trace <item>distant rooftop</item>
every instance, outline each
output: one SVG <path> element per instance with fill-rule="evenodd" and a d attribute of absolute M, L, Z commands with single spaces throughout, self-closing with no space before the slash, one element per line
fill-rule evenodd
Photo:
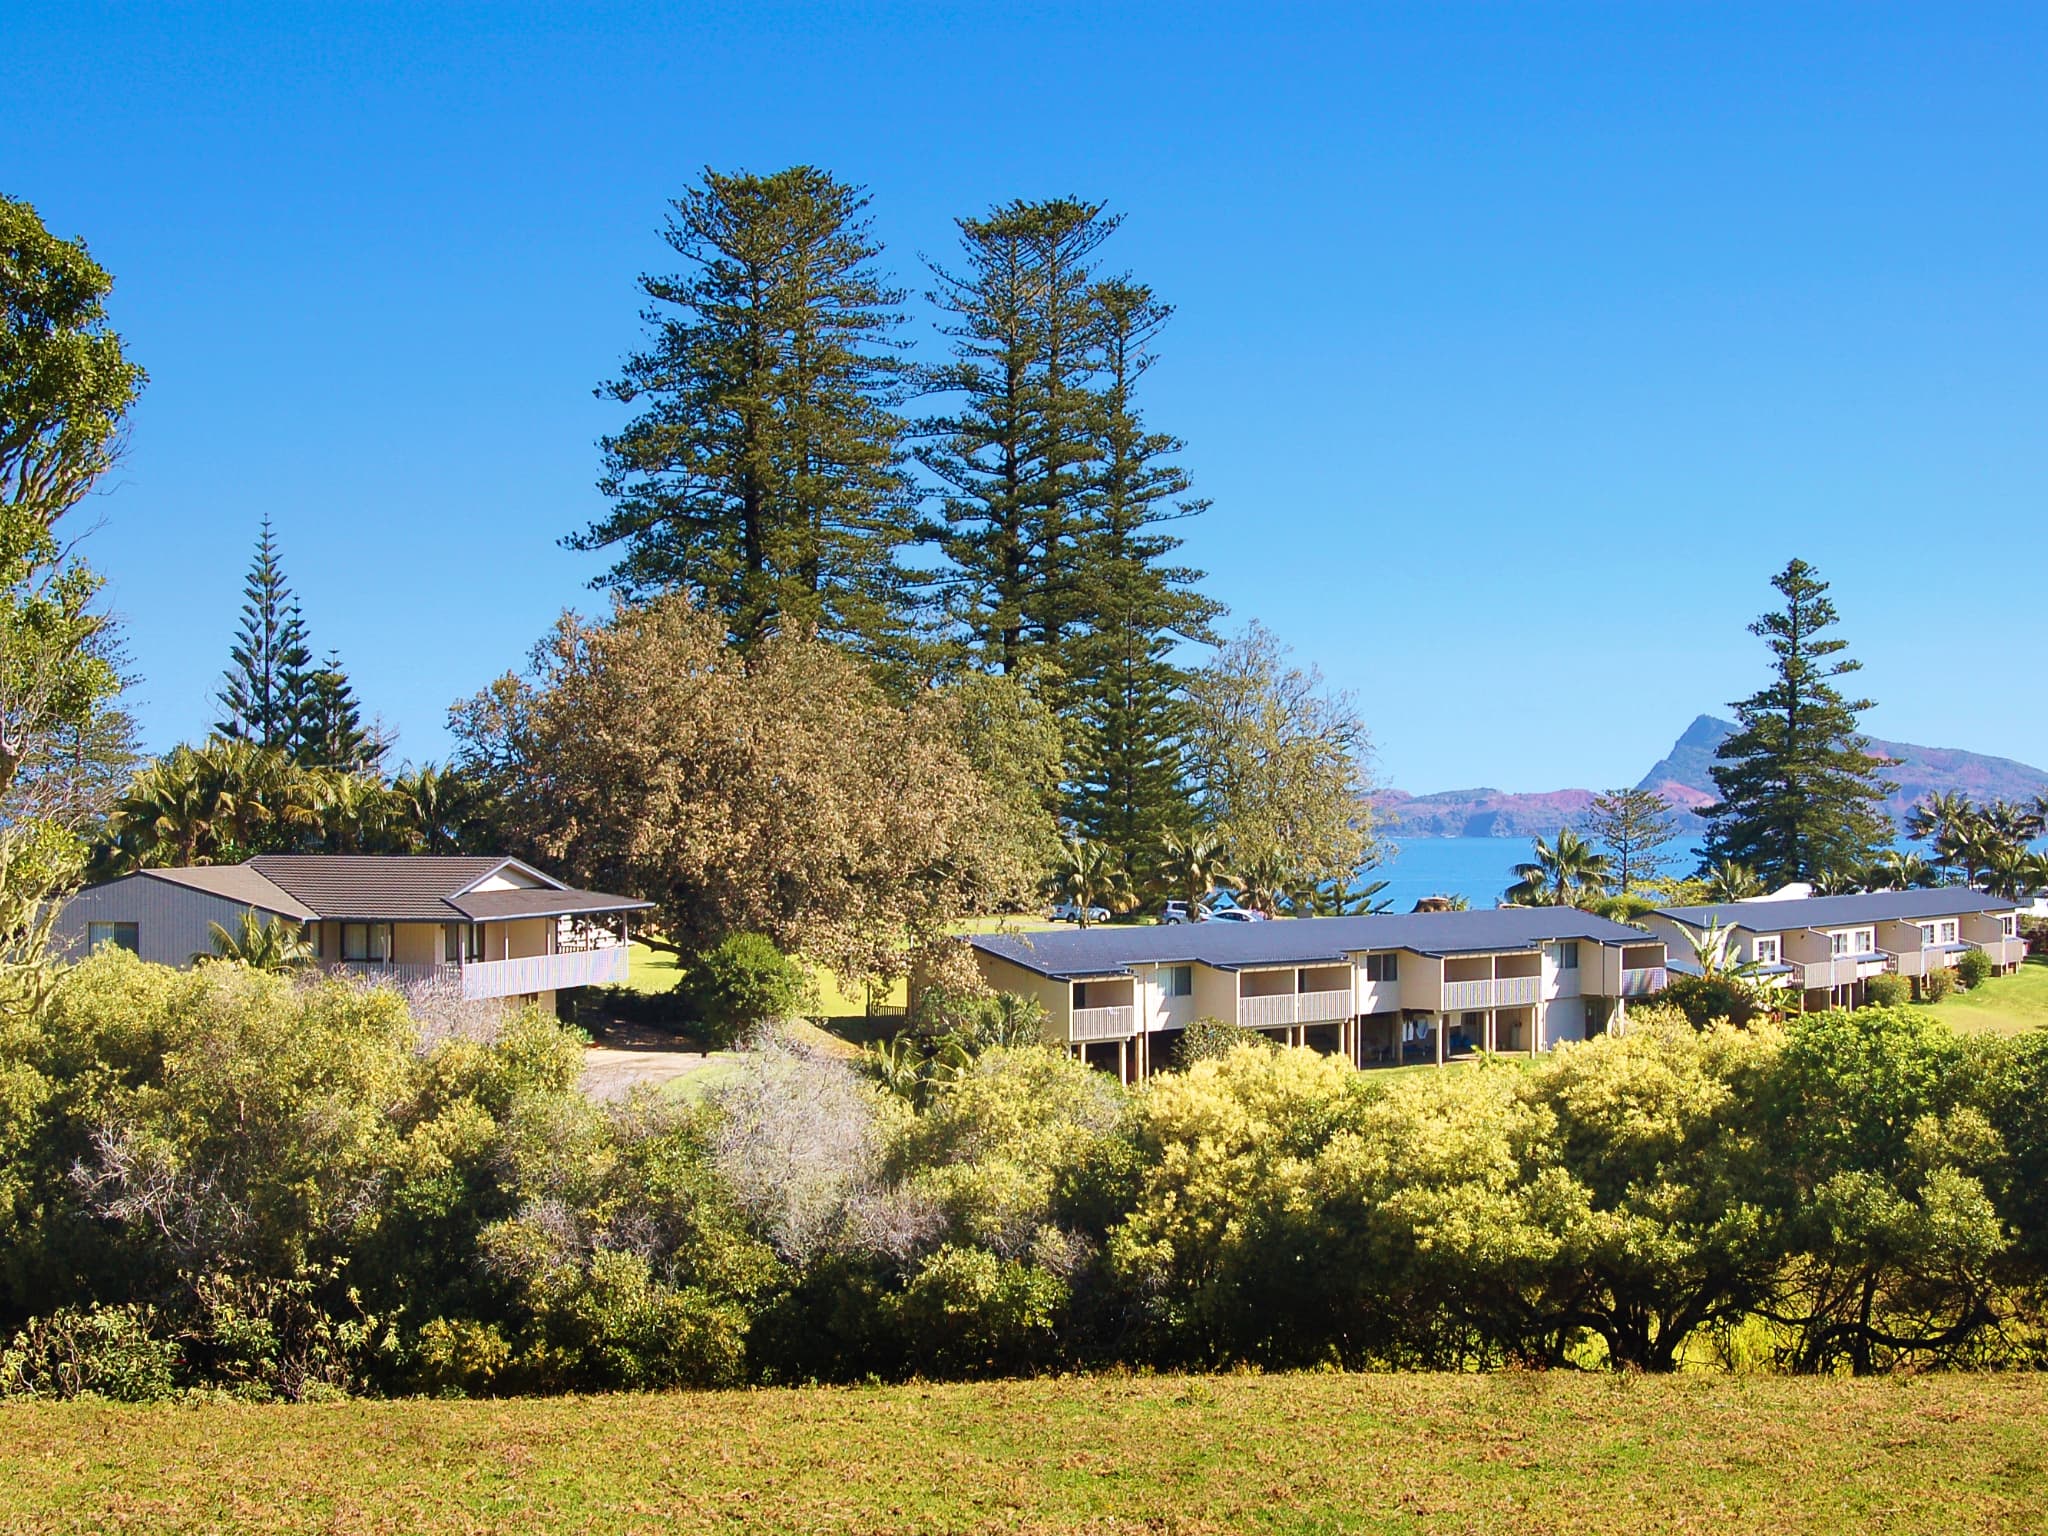
<path fill-rule="evenodd" d="M 1612 944 L 1661 942 L 1640 930 L 1567 907 L 1516 907 L 1462 912 L 1390 914 L 1246 923 L 1219 922 L 976 935 L 969 940 L 976 948 L 1049 977 L 1070 978 L 1116 974 L 1138 964 L 1198 963 L 1225 970 L 1292 964 L 1339 963 L 1355 953 L 1403 949 L 1435 956 L 1533 948 L 1546 942 L 1577 938 Z"/>
<path fill-rule="evenodd" d="M 1962 887 L 1733 902 L 1657 909 L 1661 915 L 1699 929 L 1715 924 L 1765 933 L 1799 928 L 1839 926 L 1888 920 L 1909 921 L 2015 909 L 2020 903 Z"/>

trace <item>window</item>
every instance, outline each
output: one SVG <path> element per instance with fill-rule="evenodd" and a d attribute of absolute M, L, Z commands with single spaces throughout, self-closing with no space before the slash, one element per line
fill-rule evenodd
<path fill-rule="evenodd" d="M 2017 936 L 2017 915 L 2008 914 L 2002 917 L 2001 926 L 2003 935 L 2009 939 Z"/>
<path fill-rule="evenodd" d="M 139 925 L 134 922 L 89 922 L 88 927 L 88 947 L 95 950 L 104 944 L 111 944 L 135 953 L 139 953 Z"/>
<path fill-rule="evenodd" d="M 367 962 L 384 962 L 388 957 L 387 939 L 388 927 L 382 924 L 345 923 L 341 925 L 341 957 L 344 961 Z"/>
<path fill-rule="evenodd" d="M 1777 936 L 1757 938 L 1753 944 L 1754 961 L 1762 965 L 1775 965 L 1779 963 L 1781 951 L 1781 941 Z"/>
<path fill-rule="evenodd" d="M 1945 921 L 1940 926 L 1940 942 L 1947 944 L 1957 943 L 1958 927 L 1957 921 Z"/>
<path fill-rule="evenodd" d="M 1937 930 L 1933 923 L 1919 925 L 1919 931 L 1923 945 L 1931 945 L 1937 942 Z"/>
<path fill-rule="evenodd" d="M 1849 935 L 1840 931 L 1830 934 L 1831 954 L 1835 956 L 1841 956 L 1849 953 Z"/>
<path fill-rule="evenodd" d="M 1161 968 L 1160 977 L 1162 995 L 1168 998 L 1188 997 L 1192 992 L 1192 965 L 1177 965 Z"/>
<path fill-rule="evenodd" d="M 1368 982 L 1398 982 L 1398 956 L 1395 952 L 1384 954 L 1369 954 L 1366 958 L 1366 978 Z"/>
<path fill-rule="evenodd" d="M 1872 954 L 1875 950 L 1874 930 L 1870 929 L 1855 930 L 1852 936 L 1854 952 L 1858 954 Z"/>
<path fill-rule="evenodd" d="M 1580 952 L 1578 942 L 1562 942 L 1551 946 L 1551 959 L 1558 970 L 1571 970 L 1578 969 L 1580 965 Z"/>

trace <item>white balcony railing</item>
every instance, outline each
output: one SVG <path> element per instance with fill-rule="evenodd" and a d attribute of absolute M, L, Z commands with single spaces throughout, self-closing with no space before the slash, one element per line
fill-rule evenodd
<path fill-rule="evenodd" d="M 1493 1006 L 1495 984 L 1491 978 L 1465 981 L 1445 981 L 1442 988 L 1442 1006 L 1445 1011 L 1476 1010 Z"/>
<path fill-rule="evenodd" d="M 1625 968 L 1621 974 L 1621 997 L 1641 997 L 1662 991 L 1667 983 L 1667 969 L 1663 967 Z"/>
<path fill-rule="evenodd" d="M 1505 1007 L 1536 1003 L 1541 998 L 1542 978 L 1537 975 L 1496 978 L 1494 986 L 1494 1007 Z"/>
<path fill-rule="evenodd" d="M 1135 1034 L 1136 1009 L 1129 1005 L 1074 1009 L 1070 1017 L 1070 1040 L 1076 1042 L 1128 1038 Z"/>
<path fill-rule="evenodd" d="M 623 946 L 575 952 L 467 963 L 461 967 L 463 996 L 467 999 L 488 999 L 584 986 L 622 983 L 628 978 L 629 950 Z"/>
<path fill-rule="evenodd" d="M 1324 991 L 1274 994 L 1241 998 L 1238 1007 L 1238 1022 L 1243 1027 L 1260 1029 L 1345 1020 L 1353 1016 L 1353 993 L 1349 988 Z"/>
<path fill-rule="evenodd" d="M 608 948 L 468 963 L 407 964 L 383 962 L 332 962 L 325 967 L 330 973 L 361 978 L 369 982 L 407 990 L 444 986 L 470 1000 L 491 999 L 585 986 L 623 983 L 628 978 L 629 952 L 625 945 Z"/>

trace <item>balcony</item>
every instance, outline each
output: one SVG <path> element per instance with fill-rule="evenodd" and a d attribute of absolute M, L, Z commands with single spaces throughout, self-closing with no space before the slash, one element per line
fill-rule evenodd
<path fill-rule="evenodd" d="M 485 1000 L 592 985 L 622 984 L 628 977 L 629 950 L 623 944 L 610 947 L 492 961 L 474 961 L 466 963 L 404 964 L 385 962 L 337 962 L 324 967 L 332 974 L 354 977 L 407 991 L 424 988 L 458 989 L 465 1000 Z"/>
<path fill-rule="evenodd" d="M 1353 992 L 1349 989 L 1287 993 L 1241 998 L 1238 1007 L 1238 1022 L 1242 1027 L 1259 1029 L 1341 1021 L 1353 1017 Z"/>
<path fill-rule="evenodd" d="M 1494 983 L 1494 1007 L 1508 1007 L 1534 1004 L 1540 1000 L 1542 989 L 1542 976 L 1533 975 L 1497 977 Z"/>
<path fill-rule="evenodd" d="M 1132 1005 L 1074 1009 L 1070 1016 L 1069 1038 L 1072 1043 L 1130 1038 L 1135 1034 L 1136 1010 Z"/>
<path fill-rule="evenodd" d="M 1625 998 L 1644 997 L 1662 991 L 1666 987 L 1668 978 L 1667 968 L 1660 966 L 1624 969 L 1621 973 L 1620 984 L 1620 995 Z"/>
<path fill-rule="evenodd" d="M 1494 1006 L 1495 983 L 1491 978 L 1461 981 L 1447 981 L 1442 984 L 1441 1008 L 1447 1012 L 1478 1010 Z"/>

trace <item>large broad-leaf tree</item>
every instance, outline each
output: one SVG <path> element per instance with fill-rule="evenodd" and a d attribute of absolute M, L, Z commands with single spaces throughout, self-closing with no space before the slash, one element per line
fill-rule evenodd
<path fill-rule="evenodd" d="M 677 595 L 619 609 L 602 625 L 565 616 L 538 649 L 530 678 L 504 680 L 452 713 L 464 764 L 480 779 L 504 787 L 503 817 L 511 846 L 531 850 L 580 881 L 655 901 L 662 931 L 683 950 L 699 950 L 733 933 L 758 932 L 847 978 L 903 976 L 919 954 L 951 954 L 945 926 L 959 917 L 1021 903 L 1036 873 L 1019 860 L 1030 839 L 1012 821 L 1029 807 L 981 778 L 957 740 L 957 720 L 925 698 L 896 702 L 859 660 L 820 640 L 771 635 L 746 651 L 728 644 L 725 620 Z"/>
<path fill-rule="evenodd" d="M 1318 670 L 1291 665 L 1285 645 L 1256 622 L 1226 644 L 1188 683 L 1190 776 L 1198 812 L 1224 841 L 1241 898 L 1255 906 L 1273 906 L 1281 895 L 1335 881 L 1347 885 L 1378 856 L 1370 803 L 1370 737 L 1350 695 L 1327 688 Z"/>
<path fill-rule="evenodd" d="M 113 280 L 80 242 L 57 238 L 27 202 L 0 197 L 0 936 L 0 972 L 15 976 L 37 971 L 54 899 L 78 875 L 85 855 L 78 831 L 116 787 L 133 758 L 131 724 L 117 703 L 122 684 L 119 638 L 95 603 L 100 578 L 72 551 L 78 531 L 65 522 L 120 456 L 125 419 L 145 380 L 109 322 L 106 304 Z"/>
<path fill-rule="evenodd" d="M 1733 705 L 1740 727 L 1721 744 L 1712 773 L 1722 800 L 1708 809 L 1707 862 L 1735 861 L 1757 872 L 1768 884 L 1809 879 L 1840 870 L 1865 868 L 1890 836 L 1890 824 L 1878 808 L 1890 788 L 1857 723 L 1873 701 L 1847 696 L 1838 683 L 1860 669 L 1840 637 L 1831 633 L 1839 616 L 1814 568 L 1795 558 L 1772 580 L 1785 605 L 1763 615 L 1749 628 L 1766 642 L 1772 657 L 1773 678 L 1761 691 Z"/>

